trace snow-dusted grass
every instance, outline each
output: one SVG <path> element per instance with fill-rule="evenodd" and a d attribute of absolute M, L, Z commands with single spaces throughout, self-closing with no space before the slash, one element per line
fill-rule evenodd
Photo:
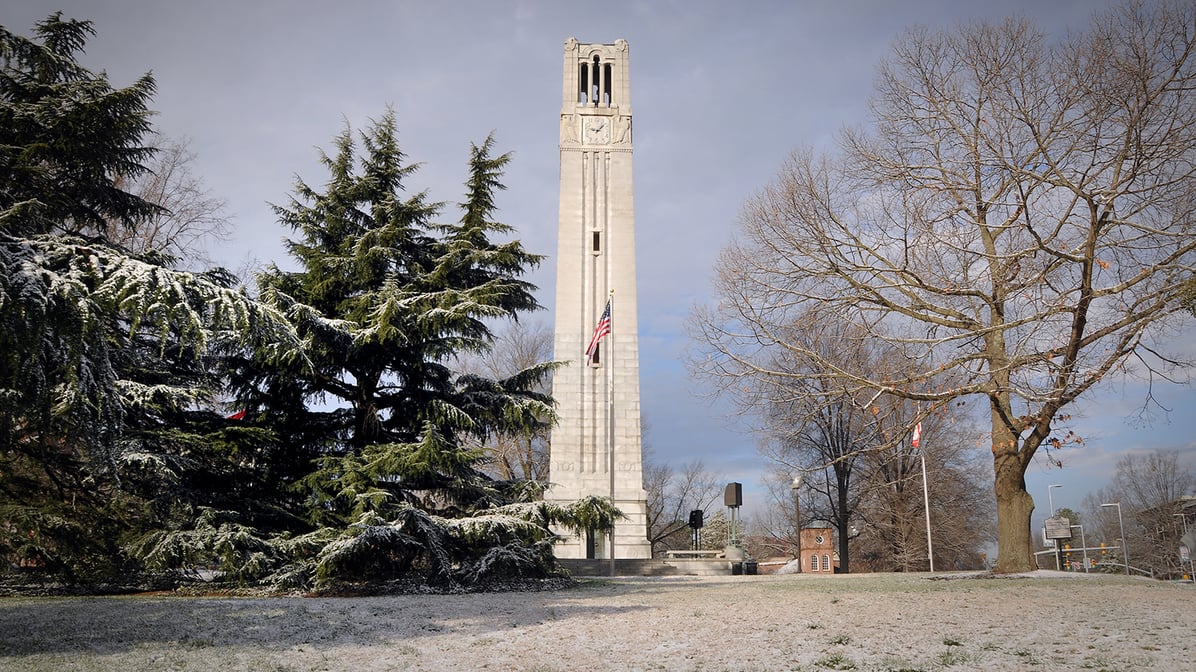
<path fill-rule="evenodd" d="M 1038 571 L 1025 577 L 930 580 L 929 575 L 749 576 L 592 581 L 577 589 L 557 592 L 355 598 L 188 598 L 168 596 L 0 599 L 0 670 L 521 670 L 541 672 L 592 669 L 629 670 L 1151 670 L 1184 670 L 1196 657 L 1196 587 L 1114 576 L 1089 577 Z"/>

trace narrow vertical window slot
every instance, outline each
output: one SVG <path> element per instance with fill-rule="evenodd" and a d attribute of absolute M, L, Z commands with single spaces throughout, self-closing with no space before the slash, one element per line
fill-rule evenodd
<path fill-rule="evenodd" d="M 600 106 L 602 81 L 601 82 L 602 71 L 599 56 L 594 55 L 591 70 L 592 75 L 590 79 L 590 89 L 592 92 L 591 105 L 595 107 Z"/>
<path fill-rule="evenodd" d="M 598 229 L 591 232 L 592 242 L 592 253 L 596 255 L 600 254 L 602 250 L 601 247 L 602 242 L 601 239 L 601 233 Z"/>

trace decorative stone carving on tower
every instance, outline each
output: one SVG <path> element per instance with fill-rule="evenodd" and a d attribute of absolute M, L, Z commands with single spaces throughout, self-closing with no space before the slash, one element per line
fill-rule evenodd
<path fill-rule="evenodd" d="M 640 411 L 634 216 L 632 174 L 632 132 L 627 41 L 619 40 L 612 44 L 583 44 L 571 37 L 564 45 L 563 98 L 560 117 L 560 190 L 555 323 L 555 360 L 571 362 L 554 374 L 553 395 L 557 402 L 558 423 L 552 432 L 548 500 L 571 501 L 588 495 L 609 496 L 629 519 L 618 522 L 613 538 L 613 558 L 651 558 L 647 537 L 646 492 L 643 486 Z M 560 558 L 612 558 L 610 535 L 586 535 L 557 544 L 556 553 Z M 612 306 L 612 332 L 599 345 L 592 362 L 585 352 L 608 299 Z"/>

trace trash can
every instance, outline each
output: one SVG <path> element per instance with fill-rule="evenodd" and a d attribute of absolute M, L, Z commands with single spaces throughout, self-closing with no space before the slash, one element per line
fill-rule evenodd
<path fill-rule="evenodd" d="M 731 562 L 731 569 L 732 575 L 743 575 L 743 563 L 739 562 Z"/>
<path fill-rule="evenodd" d="M 753 560 L 748 560 L 743 563 L 743 573 L 746 575 L 757 575 L 758 565 L 757 561 Z"/>

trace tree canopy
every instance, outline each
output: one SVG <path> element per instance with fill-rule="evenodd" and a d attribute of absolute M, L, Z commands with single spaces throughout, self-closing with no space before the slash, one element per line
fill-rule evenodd
<path fill-rule="evenodd" d="M 493 568 L 547 574 L 552 568 L 550 522 L 564 519 L 563 511 L 533 501 L 542 487 L 490 479 L 479 469 L 485 453 L 472 446 L 489 434 L 538 426 L 553 415 L 550 398 L 537 385 L 553 366 L 542 362 L 500 380 L 454 370 L 457 354 L 485 352 L 494 341 L 489 322 L 538 308 L 530 285 L 518 277 L 540 260 L 516 242 L 492 242 L 511 228 L 492 219 L 507 155 L 492 156 L 493 138 L 472 147 L 460 219 L 451 225 L 433 221 L 443 205 L 429 201 L 424 191 L 405 196 L 406 183 L 415 170 L 399 149 L 395 117 L 390 111 L 357 136 L 348 127 L 334 139 L 335 152 L 320 156 L 329 176 L 321 189 L 299 180 L 288 204 L 274 207 L 280 221 L 298 234 L 287 244 L 299 268 L 288 272 L 274 265 L 259 277 L 262 301 L 291 318 L 307 348 L 304 368 L 248 360 L 231 376 L 232 388 L 249 424 L 269 428 L 287 448 L 306 517 L 322 537 L 312 565 L 320 579 L 425 570 L 442 579 L 480 580 Z M 286 573 L 296 560 L 294 556 L 280 560 Z M 380 553 L 388 558 L 385 567 L 375 566 Z"/>
<path fill-rule="evenodd" d="M 77 58 L 94 30 L 89 21 L 63 20 L 59 11 L 34 27 L 35 40 L 19 36 L 0 26 L 0 187 L 0 227 L 11 235 L 94 232 L 113 220 L 130 227 L 159 208 L 121 188 L 120 180 L 140 176 L 154 151 L 142 142 L 151 129 L 149 102 L 157 86 L 149 73 L 127 88 L 113 88 L 103 73 L 94 73 L 80 64 Z"/>
<path fill-rule="evenodd" d="M 729 380 L 752 378 L 783 384 L 790 374 L 771 365 L 780 356 L 815 361 L 794 375 L 830 381 L 838 399 L 846 385 L 854 404 L 866 407 L 885 394 L 915 403 L 921 417 L 968 398 L 981 398 L 989 415 L 998 517 L 998 570 L 1013 572 L 1034 568 L 1030 516 L 1034 507 L 1023 477 L 1038 449 L 1080 443 L 1082 437 L 1067 429 L 1065 408 L 1112 374 L 1166 372 L 1179 363 L 1166 346 L 1181 313 L 1196 257 L 1196 96 L 1196 36 L 1191 2 L 1129 3 L 1094 15 L 1090 28 L 1054 42 L 1024 19 L 966 24 L 950 30 L 913 29 L 898 41 L 879 71 L 870 127 L 845 131 L 834 154 L 797 150 L 771 183 L 743 210 L 741 239 L 726 250 L 719 264 L 719 306 L 694 316 L 709 354 L 702 367 Z M 861 363 L 835 361 L 807 343 L 840 336 L 846 322 L 861 339 L 882 342 L 904 359 L 904 366 L 874 370 Z M 832 400 L 808 384 L 801 400 L 812 414 Z"/>
<path fill-rule="evenodd" d="M 219 351 L 250 350 L 295 361 L 300 342 L 282 314 L 231 289 L 225 273 L 180 273 L 162 265 L 160 258 L 132 256 L 107 236 L 111 225 L 133 229 L 163 208 L 121 189 L 120 181 L 145 171 L 140 162 L 154 155 L 142 138 L 150 131 L 147 104 L 154 85 L 148 74 L 126 89 L 112 89 L 104 75 L 92 73 L 76 61 L 92 29 L 88 22 L 64 21 L 57 13 L 35 27 L 36 41 L 0 29 L 0 316 L 0 550 L 14 563 L 56 571 L 86 581 L 123 574 L 128 558 L 119 550 L 128 532 L 157 520 L 154 503 L 169 501 L 192 446 L 211 443 L 220 422 L 209 406 L 219 385 Z"/>
<path fill-rule="evenodd" d="M 608 529 L 620 513 L 600 497 L 563 506 L 540 501 L 544 484 L 526 480 L 497 481 L 481 472 L 482 442 L 495 433 L 539 432 L 554 415 L 542 381 L 556 365 L 538 361 L 496 379 L 458 369 L 459 355 L 485 355 L 494 344 L 493 325 L 539 308 L 524 274 L 541 260 L 516 241 L 500 241 L 515 229 L 494 219 L 507 154 L 494 155 L 492 137 L 471 148 L 459 220 L 437 222 L 444 205 L 406 187 L 416 168 L 399 149 L 395 117 L 390 110 L 358 135 L 346 126 L 322 160 L 329 177 L 320 188 L 299 180 L 289 201 L 274 211 L 295 236 L 288 244 L 296 271 L 273 266 L 260 275 L 257 297 L 235 288 L 238 279 L 220 268 L 196 274 L 175 269 L 173 255 L 219 206 L 187 175 L 168 174 L 181 159 L 154 160 L 148 104 L 155 85 L 148 74 L 122 90 L 77 62 L 92 25 L 53 14 L 26 39 L 0 28 L 0 420 L 0 552 L 12 567 L 84 583 L 135 581 L 145 575 L 182 576 L 213 568 L 224 581 L 292 588 L 332 583 L 401 579 L 475 585 L 512 577 L 545 577 L 556 573 L 551 526 Z M 156 238 L 164 222 L 176 221 L 166 239 Z M 177 200 L 170 184 L 193 190 Z"/>

